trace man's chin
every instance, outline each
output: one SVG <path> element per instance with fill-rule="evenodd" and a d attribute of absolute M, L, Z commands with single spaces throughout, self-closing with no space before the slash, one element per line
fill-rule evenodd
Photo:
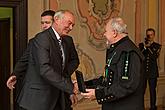
<path fill-rule="evenodd" d="M 62 34 L 61 37 L 64 37 L 68 35 L 69 34 Z"/>
<path fill-rule="evenodd" d="M 64 33 L 60 36 L 67 36 L 69 32 L 65 32 L 67 33 Z"/>

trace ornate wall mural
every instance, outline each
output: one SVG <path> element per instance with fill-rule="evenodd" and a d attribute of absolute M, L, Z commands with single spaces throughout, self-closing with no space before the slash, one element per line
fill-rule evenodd
<path fill-rule="evenodd" d="M 104 31 L 104 27 L 107 22 L 111 17 L 118 16 L 120 13 L 121 5 L 121 1 L 123 0 L 71 0 L 73 1 L 65 0 L 50 0 L 50 9 L 55 9 L 53 10 L 62 9 L 68 9 L 72 11 L 76 15 L 77 21 L 74 29 L 72 32 L 74 33 L 73 36 L 77 36 L 74 39 L 76 43 L 76 49 L 79 55 L 80 63 L 79 67 L 78 69 L 84 73 L 85 79 L 91 79 L 99 75 L 104 71 L 103 64 L 104 66 L 104 54 L 106 46 L 106 40 L 104 36 L 103 35 Z M 96 60 L 95 61 L 96 58 L 101 58 Z M 71 5 L 66 5 L 69 4 Z"/>
<path fill-rule="evenodd" d="M 74 45 L 76 46 L 76 50 L 77 50 L 80 62 L 80 64 L 78 68 L 78 70 L 82 71 L 84 75 L 84 80 L 89 80 L 97 76 L 96 75 L 95 73 L 96 73 L 95 65 L 93 61 L 90 57 L 90 56 L 86 54 L 83 50 L 79 48 L 79 45 Z M 77 79 L 75 77 L 75 74 L 73 74 L 72 77 L 73 79 Z"/>
<path fill-rule="evenodd" d="M 106 41 L 104 36 L 103 35 L 104 31 L 104 27 L 109 18 L 116 16 L 118 16 L 120 14 L 121 4 L 121 0 L 101 0 L 101 3 L 100 0 L 77 0 L 77 10 L 80 17 L 81 27 L 83 28 L 85 25 L 88 31 L 88 43 L 97 50 L 104 50 L 106 46 Z"/>
<path fill-rule="evenodd" d="M 80 64 L 78 69 L 81 71 L 83 71 L 84 75 L 84 79 L 86 80 L 93 79 L 91 78 L 95 77 L 96 70 L 95 67 L 93 60 L 91 59 L 89 55 L 88 55 L 84 52 L 83 52 L 82 48 L 81 50 L 77 44 L 76 48 L 79 56 Z"/>

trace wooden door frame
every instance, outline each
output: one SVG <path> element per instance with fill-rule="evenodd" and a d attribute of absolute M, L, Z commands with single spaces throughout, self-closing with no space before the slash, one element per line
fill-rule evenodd
<path fill-rule="evenodd" d="M 27 45 L 27 38 L 28 40 L 27 33 L 27 26 L 28 28 L 27 23 L 27 0 L 0 0 L 0 7 L 8 7 L 13 8 L 13 63 L 13 67 L 18 60 L 22 54 L 25 49 Z"/>
<path fill-rule="evenodd" d="M 10 23 L 11 25 L 10 20 L 12 18 L 8 17 L 5 17 L 7 18 L 0 18 L 0 26 L 1 24 L 0 29 L 1 27 L 0 35 L 1 33 L 0 38 L 0 49 L 1 47 L 0 52 L 1 52 L 0 65 L 0 81 L 1 85 L 0 90 L 1 88 L 0 92 L 1 96 L 0 106 L 0 109 L 10 110 L 10 92 L 6 85 L 6 81 L 10 74 L 10 65 L 9 67 L 10 63 Z"/>
<path fill-rule="evenodd" d="M 28 28 L 27 23 L 28 25 L 27 20 L 27 9 L 28 11 L 27 6 L 28 8 L 27 0 L 0 0 L 0 7 L 5 7 L 12 8 L 13 10 L 13 69 L 16 63 L 19 59 L 20 57 L 23 53 L 23 52 L 27 46 L 27 38 L 28 40 L 27 34 L 28 30 L 27 32 L 27 26 Z M 14 109 L 18 109 L 17 108 L 15 101 L 14 102 Z M 16 90 L 14 92 L 14 97 L 16 96 L 16 92 L 18 91 L 16 87 Z"/>

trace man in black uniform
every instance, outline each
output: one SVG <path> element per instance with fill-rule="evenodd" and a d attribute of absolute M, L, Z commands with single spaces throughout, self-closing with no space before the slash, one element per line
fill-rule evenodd
<path fill-rule="evenodd" d="M 105 32 L 104 34 L 108 41 L 110 45 L 110 47 L 107 52 L 107 59 L 106 63 L 104 76 L 100 77 L 99 79 L 86 82 L 87 87 L 92 85 L 92 81 L 93 81 L 93 85 L 94 83 L 96 87 L 95 89 L 86 89 L 87 93 L 81 93 L 85 98 L 94 99 L 96 98 L 98 103 L 103 105 L 102 106 L 102 110 L 144 110 L 144 84 L 142 64 L 144 59 L 142 54 L 139 50 L 137 46 L 130 40 L 126 32 L 126 28 L 127 26 L 124 22 L 121 17 L 118 17 L 110 19 L 105 28 Z"/>
<path fill-rule="evenodd" d="M 145 89 L 147 86 L 147 81 L 148 81 L 150 93 L 150 110 L 155 110 L 157 109 L 156 104 L 156 93 L 157 79 L 158 75 L 159 77 L 158 69 L 157 60 L 160 53 L 161 47 L 161 45 L 155 42 L 154 41 L 155 34 L 155 30 L 151 28 L 150 28 L 146 30 L 146 34 L 147 38 L 146 36 L 145 41 L 144 43 L 140 43 L 139 46 L 140 49 L 145 57 L 144 69 L 145 71 Z"/>

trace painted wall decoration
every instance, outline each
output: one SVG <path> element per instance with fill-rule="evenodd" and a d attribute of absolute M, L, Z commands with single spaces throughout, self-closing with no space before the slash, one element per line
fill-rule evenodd
<path fill-rule="evenodd" d="M 98 50 L 104 50 L 106 47 L 106 41 L 104 35 L 103 36 L 104 31 L 104 27 L 107 22 L 109 18 L 116 16 L 118 16 L 120 14 L 121 4 L 121 0 L 101 0 L 101 3 L 100 0 L 77 0 L 77 10 L 81 19 L 80 18 L 82 25 L 80 26 L 82 26 L 86 25 L 89 31 L 88 41 L 91 46 Z"/>
<path fill-rule="evenodd" d="M 82 73 L 83 71 L 84 79 L 85 80 L 89 80 L 95 78 L 96 78 L 96 73 L 95 75 L 96 71 L 95 65 L 93 61 L 90 57 L 90 56 L 86 54 L 83 50 L 79 48 L 79 45 L 75 45 L 76 47 L 77 52 L 79 57 L 80 63 L 79 68 L 78 66 L 78 71 L 79 69 Z M 76 77 L 74 73 L 72 76 L 72 79 L 76 79 Z"/>
<path fill-rule="evenodd" d="M 104 27 L 105 25 L 111 17 L 118 16 L 120 13 L 121 6 L 121 2 L 122 0 L 76 0 L 50 0 L 49 5 L 50 3 L 50 9 L 55 9 L 53 10 L 62 9 L 66 9 L 70 10 L 75 14 L 77 21 L 73 31 L 73 36 L 76 36 L 74 40 L 75 40 L 76 44 L 76 49 L 79 55 L 80 61 L 80 65 L 78 69 L 84 73 L 86 79 L 90 79 L 99 75 L 104 71 L 104 57 L 102 57 L 100 53 L 99 55 L 103 58 L 95 60 L 98 56 L 96 56 L 101 50 L 101 52 L 103 56 L 106 48 L 106 40 L 103 34 L 104 34 Z M 66 5 L 69 4 L 71 5 Z M 93 53 L 90 52 L 92 51 Z"/>

